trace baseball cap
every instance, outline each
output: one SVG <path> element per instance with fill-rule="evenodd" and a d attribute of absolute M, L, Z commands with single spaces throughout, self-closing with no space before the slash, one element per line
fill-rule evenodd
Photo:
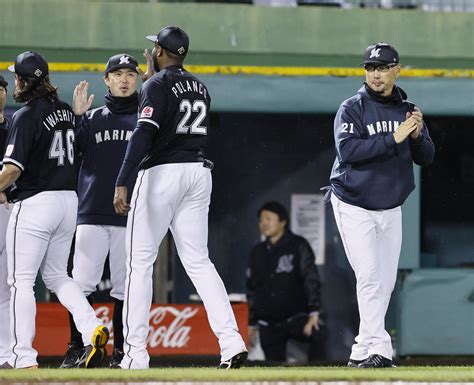
<path fill-rule="evenodd" d="M 16 57 L 14 65 L 9 66 L 8 70 L 17 74 L 18 75 L 29 78 L 40 79 L 44 77 L 49 74 L 48 64 L 41 54 L 34 52 L 28 51 L 20 54 Z"/>
<path fill-rule="evenodd" d="M 189 45 L 189 38 L 187 34 L 181 28 L 173 26 L 169 26 L 162 29 L 156 36 L 152 35 L 146 36 L 147 39 L 152 41 L 155 43 L 159 43 L 162 47 L 176 55 L 184 57 L 187 54 Z"/>
<path fill-rule="evenodd" d="M 0 76 L 0 86 L 4 87 L 6 89 L 8 85 L 8 83 L 1 74 Z"/>
<path fill-rule="evenodd" d="M 399 55 L 395 48 L 388 44 L 382 42 L 378 42 L 380 43 L 373 44 L 367 47 L 362 65 L 374 63 L 375 64 L 399 64 Z"/>
<path fill-rule="evenodd" d="M 105 70 L 105 75 L 115 70 L 123 68 L 128 68 L 132 69 L 136 72 L 136 67 L 138 67 L 138 62 L 133 56 L 123 53 L 122 54 L 118 54 L 111 57 L 108 59 Z"/>

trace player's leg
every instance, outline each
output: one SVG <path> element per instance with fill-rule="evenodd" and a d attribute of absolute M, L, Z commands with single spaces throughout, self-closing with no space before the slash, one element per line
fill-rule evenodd
<path fill-rule="evenodd" d="M 187 273 L 194 285 L 205 306 L 211 328 L 219 340 L 222 361 L 228 361 L 234 356 L 247 350 L 239 333 L 234 314 L 224 285 L 208 255 L 207 243 L 208 239 L 208 215 L 212 185 L 211 173 L 209 169 L 202 167 L 201 163 L 180 165 L 185 171 L 182 177 L 182 181 L 185 185 L 182 190 L 187 192 L 177 209 L 171 225 L 171 229 L 176 245 L 179 256 Z"/>
<path fill-rule="evenodd" d="M 37 352 L 32 345 L 35 334 L 35 326 L 36 306 L 33 288 L 39 268 L 48 245 L 49 237 L 58 217 L 57 212 L 50 211 L 43 194 L 39 194 L 15 204 L 12 210 L 12 215 L 8 225 L 7 234 L 8 282 L 11 286 L 10 308 L 11 354 L 9 361 L 10 365 L 16 368 L 32 367 L 37 365 Z"/>
<path fill-rule="evenodd" d="M 77 226 L 72 275 L 74 280 L 80 287 L 83 292 L 86 296 L 89 304 L 93 304 L 91 294 L 96 291 L 96 287 L 102 277 L 104 265 L 109 247 L 109 237 L 108 233 L 103 226 L 83 224 Z M 75 367 L 80 363 L 80 359 L 83 354 L 84 347 L 82 337 L 74 322 L 72 314 L 68 312 L 70 327 L 70 342 L 64 359 L 60 367 L 63 368 L 71 368 Z"/>
<path fill-rule="evenodd" d="M 0 205 L 0 364 L 2 364 L 10 358 L 11 351 L 10 350 L 10 313 L 9 309 L 10 303 L 10 288 L 7 282 L 8 275 L 7 270 L 6 236 L 8 221 L 12 210 L 6 208 L 4 205 Z"/>
<path fill-rule="evenodd" d="M 357 283 L 356 288 L 360 319 L 359 333 L 355 340 L 356 344 L 352 346 L 351 360 L 360 361 L 368 358 L 370 346 L 385 338 L 384 319 L 380 314 L 383 304 L 380 267 L 379 263 L 376 233 L 376 223 L 373 216 L 373 212 L 344 203 L 333 194 L 331 200 L 336 222 L 347 257 L 355 274 Z"/>
<path fill-rule="evenodd" d="M 123 311 L 124 357 L 120 365 L 122 369 L 145 369 L 149 367 L 149 357 L 146 347 L 146 340 L 149 329 L 149 318 L 152 295 L 152 284 L 153 264 L 156 259 L 159 246 L 168 229 L 173 213 L 173 203 L 176 198 L 176 190 L 173 185 L 173 181 L 177 176 L 170 172 L 170 165 L 160 165 L 144 171 L 139 172 L 130 203 L 131 209 L 128 215 L 126 234 L 126 274 Z"/>
<path fill-rule="evenodd" d="M 78 284 L 67 275 L 67 260 L 75 228 L 77 212 L 77 197 L 75 192 L 61 192 L 48 192 L 54 199 L 54 206 L 56 211 L 62 213 L 62 220 L 52 235 L 41 268 L 42 277 L 47 288 L 56 294 L 60 302 L 72 314 L 77 328 L 81 332 L 87 355 L 92 352 L 93 366 L 99 366 L 105 357 L 105 344 L 108 338 L 108 330 L 104 330 L 101 320 L 96 317 L 94 309 L 90 306 Z M 88 359 L 85 366 L 91 366 Z"/>
<path fill-rule="evenodd" d="M 389 210 L 385 210 L 379 213 L 378 228 L 378 252 L 381 275 L 383 305 L 380 316 L 385 318 L 392 292 L 394 288 L 397 276 L 398 266 L 402 241 L 402 225 L 401 208 L 399 207 Z M 379 354 L 389 359 L 392 359 L 393 351 L 390 335 L 385 331 L 385 338 L 372 345 L 369 350 L 369 354 Z"/>
<path fill-rule="evenodd" d="M 123 310 L 126 269 L 126 259 L 125 246 L 126 228 L 118 226 L 106 226 L 110 233 L 110 247 L 109 258 L 112 289 L 110 295 L 114 299 L 113 322 L 113 331 L 114 345 L 112 358 L 110 363 L 110 367 L 117 368 L 123 358 L 123 345 L 124 341 L 123 330 L 123 320 L 122 316 Z"/>

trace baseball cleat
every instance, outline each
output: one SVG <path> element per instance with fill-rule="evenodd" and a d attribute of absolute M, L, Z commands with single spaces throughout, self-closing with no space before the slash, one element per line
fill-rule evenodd
<path fill-rule="evenodd" d="M 361 360 L 349 359 L 348 364 L 347 362 L 347 367 L 356 368 L 358 368 L 360 364 L 366 360 Z"/>
<path fill-rule="evenodd" d="M 377 354 L 372 354 L 374 355 L 371 355 L 364 361 L 357 366 L 360 368 L 387 368 L 396 367 L 393 364 L 392 360 L 390 360 L 382 356 Z"/>
<path fill-rule="evenodd" d="M 106 345 L 108 341 L 109 337 L 109 331 L 106 326 L 100 325 L 95 330 L 92 339 L 92 345 L 85 346 L 85 368 L 94 368 L 102 366 L 103 363 L 107 355 L 106 349 Z"/>
<path fill-rule="evenodd" d="M 230 359 L 225 361 L 221 361 L 220 366 L 219 364 L 218 369 L 239 369 L 246 361 L 248 354 L 247 350 L 243 352 L 239 353 L 234 356 Z"/>
<path fill-rule="evenodd" d="M 0 370 L 3 369 L 13 369 L 13 368 L 8 362 L 4 362 L 4 363 L 0 365 Z"/>
<path fill-rule="evenodd" d="M 68 344 L 68 349 L 66 353 L 63 361 L 61 365 L 60 364 L 60 368 L 67 368 L 65 369 L 78 367 L 81 361 L 81 358 L 84 356 L 85 348 L 73 342 Z"/>

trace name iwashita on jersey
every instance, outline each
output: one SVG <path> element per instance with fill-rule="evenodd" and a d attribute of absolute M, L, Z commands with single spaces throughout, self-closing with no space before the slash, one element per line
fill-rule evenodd
<path fill-rule="evenodd" d="M 75 117 L 74 113 L 69 110 L 65 109 L 59 109 L 57 110 L 52 112 L 51 114 L 47 115 L 43 121 L 43 125 L 50 131 L 52 129 L 60 122 L 71 122 L 75 127 Z"/>
<path fill-rule="evenodd" d="M 194 80 L 190 81 L 186 80 L 187 81 L 180 81 L 176 82 L 172 88 L 172 92 L 173 92 L 176 98 L 179 98 L 179 95 L 182 95 L 188 92 L 196 92 L 202 95 L 207 99 L 207 91 L 205 86 L 203 85 L 198 81 Z"/>
<path fill-rule="evenodd" d="M 370 136 L 380 133 L 395 132 L 398 128 L 401 122 L 397 121 L 377 121 L 377 122 L 370 124 L 366 125 Z"/>
<path fill-rule="evenodd" d="M 106 130 L 95 133 L 95 139 L 97 144 L 106 141 L 119 141 L 117 140 L 125 141 L 129 141 L 132 135 L 133 131 L 134 130 L 117 130 L 119 129 L 110 130 L 106 129 Z"/>

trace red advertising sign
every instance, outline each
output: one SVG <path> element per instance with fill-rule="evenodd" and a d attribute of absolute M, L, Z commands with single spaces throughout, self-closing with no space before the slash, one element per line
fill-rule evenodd
<path fill-rule="evenodd" d="M 149 355 L 219 355 L 219 350 L 217 339 L 210 328 L 204 306 L 199 304 L 193 304 L 179 305 L 170 304 L 166 305 L 152 305 L 150 315 L 149 332 L 147 340 Z M 69 339 L 69 328 L 67 312 L 62 305 L 55 303 L 37 304 L 36 328 L 36 337 L 34 341 L 34 346 L 41 356 L 61 356 L 65 353 Z M 112 323 L 113 305 L 107 303 L 94 306 L 97 315 L 111 331 L 111 335 L 108 345 L 109 353 L 113 344 L 113 332 Z M 248 307 L 244 302 L 232 305 L 241 335 L 246 339 L 248 330 Z"/>

